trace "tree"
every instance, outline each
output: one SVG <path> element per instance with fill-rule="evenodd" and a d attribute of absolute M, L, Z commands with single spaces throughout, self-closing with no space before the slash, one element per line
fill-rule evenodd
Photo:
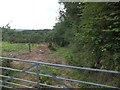
<path fill-rule="evenodd" d="M 54 42 L 61 46 L 65 46 L 60 43 L 64 43 L 67 42 L 70 44 L 66 44 L 72 46 L 70 47 L 73 51 L 73 53 L 75 56 L 72 61 L 75 64 L 79 66 L 83 66 L 97 68 L 107 69 L 120 70 L 119 54 L 120 45 L 119 40 L 120 33 L 119 29 L 120 29 L 119 23 L 120 19 L 119 14 L 120 2 L 112 3 L 76 3 L 72 2 L 74 3 L 63 3 L 64 7 L 65 8 L 60 10 L 59 22 L 55 25 L 54 30 Z"/>

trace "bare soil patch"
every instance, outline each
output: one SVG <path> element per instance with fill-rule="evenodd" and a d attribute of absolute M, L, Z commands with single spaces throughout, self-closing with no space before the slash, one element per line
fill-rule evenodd
<path fill-rule="evenodd" d="M 66 61 L 63 57 L 57 55 L 51 54 L 51 52 L 49 48 L 48 48 L 46 44 L 40 44 L 35 48 L 30 51 L 32 52 L 26 51 L 14 51 L 5 53 L 7 56 L 16 58 L 26 60 L 31 60 L 41 62 L 47 62 L 57 64 L 66 64 L 65 60 Z M 30 64 L 23 62 L 19 62 L 13 61 L 11 64 L 13 68 L 17 68 L 15 67 L 20 68 L 22 68 L 20 67 L 26 68 L 30 66 L 32 64 Z M 24 75 L 26 76 L 22 75 L 21 74 L 22 79 L 25 79 L 30 80 L 34 78 L 32 77 L 31 79 L 31 76 Z M 65 75 L 61 73 L 62 76 L 66 76 Z M 30 85 L 28 83 L 24 85 Z M 70 83 L 66 82 L 64 82 L 68 84 Z M 22 82 L 21 82 L 22 84 L 24 83 Z"/>
<path fill-rule="evenodd" d="M 39 61 L 53 63 L 65 64 L 65 59 L 63 57 L 56 55 L 51 54 L 51 52 L 47 46 L 48 45 L 42 44 L 39 45 L 35 48 L 30 51 L 32 52 L 26 51 L 20 51 L 18 52 L 14 51 L 6 53 L 7 56 L 13 57 L 21 59 L 30 60 Z"/>

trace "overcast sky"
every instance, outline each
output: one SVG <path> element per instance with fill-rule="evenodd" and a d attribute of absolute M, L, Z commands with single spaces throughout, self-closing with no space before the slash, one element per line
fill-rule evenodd
<path fill-rule="evenodd" d="M 8 22 L 12 22 L 10 24 L 11 28 L 18 29 L 48 29 L 53 28 L 54 24 L 55 26 L 56 19 L 58 15 L 59 6 L 58 1 L 59 0 L 0 0 L 0 26 L 5 26 Z"/>

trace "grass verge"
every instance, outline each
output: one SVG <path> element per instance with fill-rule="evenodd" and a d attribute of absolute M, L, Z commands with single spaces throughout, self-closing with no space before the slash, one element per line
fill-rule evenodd
<path fill-rule="evenodd" d="M 67 71 L 63 71 L 65 72 L 64 74 L 71 78 L 78 80 L 90 82 L 94 82 L 95 83 L 107 85 L 112 86 L 119 87 L 119 81 L 120 83 L 119 79 L 120 75 L 116 75 L 109 73 L 94 72 L 92 71 L 76 70 L 71 70 L 68 74 Z M 74 54 L 70 48 L 66 47 L 60 47 L 55 45 L 54 47 L 56 48 L 56 51 L 53 51 L 53 54 L 55 54 L 63 56 L 66 60 L 66 63 L 67 61 L 69 65 L 72 65 L 77 66 L 77 63 L 79 66 L 78 62 L 79 64 L 81 60 L 77 59 L 76 58 Z M 100 87 L 95 86 L 91 85 L 89 85 L 78 83 L 80 84 L 74 84 L 72 85 L 78 87 L 83 88 L 102 88 Z"/>

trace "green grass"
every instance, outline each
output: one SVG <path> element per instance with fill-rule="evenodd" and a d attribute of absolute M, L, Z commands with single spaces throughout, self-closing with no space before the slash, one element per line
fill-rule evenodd
<path fill-rule="evenodd" d="M 52 46 L 57 50 L 52 52 L 53 54 L 63 56 L 66 60 L 67 58 L 67 61 L 72 59 L 73 57 L 73 55 L 72 50 L 66 47 L 60 47 L 56 45 Z"/>
<path fill-rule="evenodd" d="M 28 50 L 29 48 L 28 49 L 28 44 L 22 43 L 13 43 L 5 42 L 0 42 L 1 43 L 2 43 L 2 52 L 6 52 L 15 51 Z M 31 48 L 35 48 L 36 46 L 36 44 L 31 44 Z"/>
<path fill-rule="evenodd" d="M 113 75 L 109 73 L 110 74 L 106 73 L 95 72 L 89 71 L 70 69 L 72 70 L 68 73 L 66 72 L 69 72 L 64 70 L 64 74 L 69 77 L 74 79 L 79 80 L 91 82 L 102 84 L 111 85 L 109 86 L 114 86 L 118 87 L 119 85 L 119 81 L 118 79 L 120 75 Z M 54 46 L 56 50 L 57 51 L 53 51 L 52 54 L 56 54 L 64 57 L 69 65 L 72 65 L 77 66 L 77 63 L 80 63 L 81 60 L 78 61 L 76 57 L 75 58 L 74 54 L 70 48 L 66 47 L 64 47 Z M 89 85 L 77 83 L 75 84 L 73 84 L 73 86 L 77 86 L 83 88 L 99 88 L 96 86 Z"/>

